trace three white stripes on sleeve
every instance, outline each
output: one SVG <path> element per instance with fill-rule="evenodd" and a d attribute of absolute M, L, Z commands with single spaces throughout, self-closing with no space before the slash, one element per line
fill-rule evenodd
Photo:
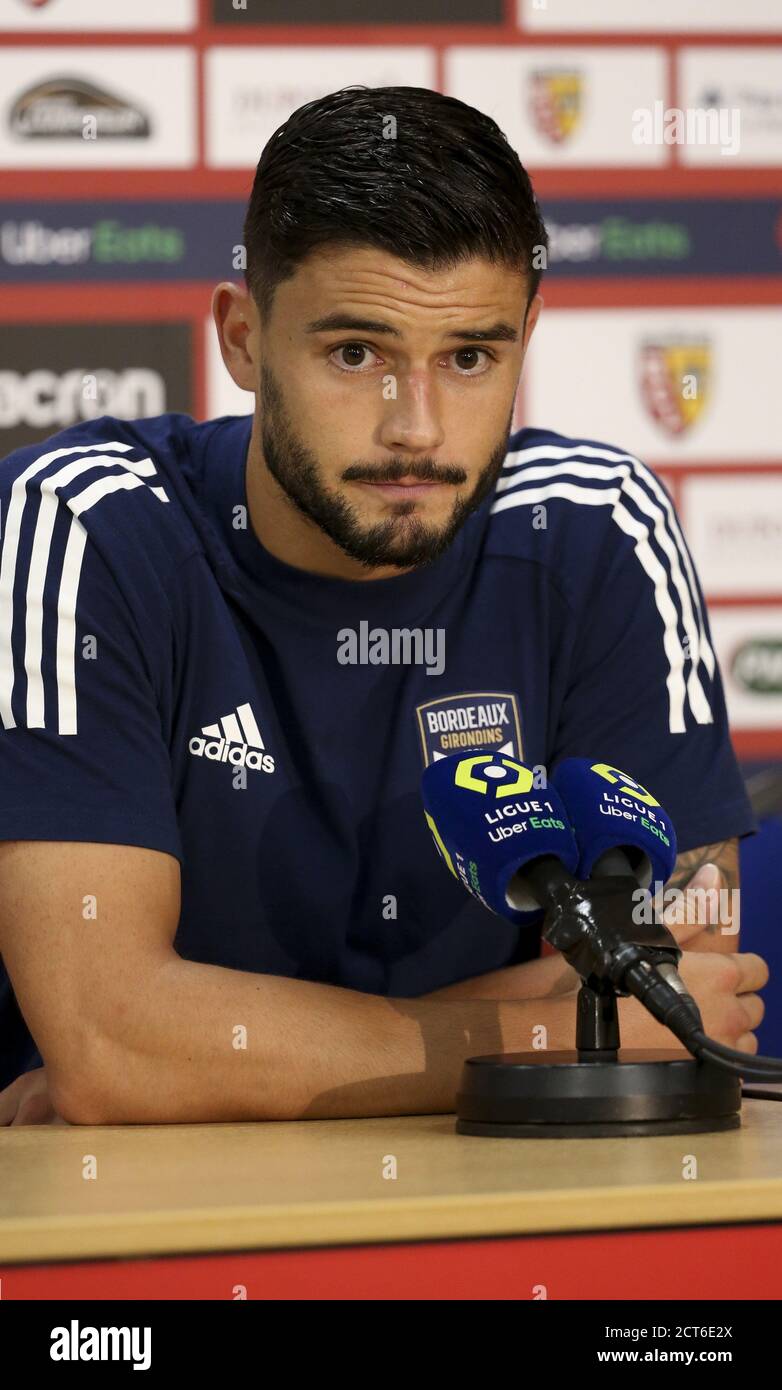
<path fill-rule="evenodd" d="M 707 635 L 690 557 L 669 499 L 651 470 L 630 454 L 588 445 L 562 447 L 544 444 L 508 453 L 491 512 L 563 498 L 581 506 L 611 506 L 612 519 L 634 542 L 635 554 L 653 586 L 654 601 L 662 619 L 670 732 L 685 732 L 685 699 L 699 725 L 713 722 L 713 715 L 699 675 L 700 661 L 711 679 L 716 663 Z M 33 461 L 14 481 L 0 541 L 0 721 L 7 730 L 16 727 L 11 700 L 16 676 L 12 647 L 15 586 L 22 577 L 18 572 L 21 531 L 26 508 L 31 504 L 26 484 L 61 457 L 71 460 L 40 481 L 40 500 L 27 576 L 25 603 L 24 665 L 27 685 L 25 727 L 46 728 L 43 673 L 43 599 L 60 490 L 82 474 L 121 463 L 124 471 L 91 481 L 74 497 L 62 499 L 72 515 L 59 582 L 56 622 L 56 678 L 59 734 L 72 735 L 78 732 L 75 665 L 77 596 L 88 533 L 79 517 L 110 493 L 145 486 L 163 503 L 169 500 L 163 488 L 144 481 L 157 472 L 152 459 L 131 460 L 123 456 L 134 447 L 121 441 L 56 449 Z M 688 653 L 684 653 L 673 591 L 679 600 Z M 642 521 L 624 505 L 630 499 L 646 520 Z M 652 536 L 668 564 L 662 563 L 650 544 Z M 688 654 L 692 664 L 685 683 L 684 670 Z M 615 486 L 590 487 L 590 483 L 614 482 Z"/>

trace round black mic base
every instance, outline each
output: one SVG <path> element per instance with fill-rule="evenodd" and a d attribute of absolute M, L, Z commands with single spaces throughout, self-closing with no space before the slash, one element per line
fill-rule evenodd
<path fill-rule="evenodd" d="M 741 1078 L 721 1068 L 674 1051 L 620 1049 L 611 1060 L 581 1060 L 578 1051 L 509 1053 L 470 1058 L 465 1062 L 456 1103 L 457 1134 L 524 1138 L 629 1137 L 716 1132 L 740 1127 Z"/>

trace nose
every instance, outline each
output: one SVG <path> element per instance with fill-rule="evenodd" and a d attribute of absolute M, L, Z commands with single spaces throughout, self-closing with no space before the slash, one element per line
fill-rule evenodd
<path fill-rule="evenodd" d="M 379 433 L 380 441 L 390 451 L 412 453 L 431 452 L 442 446 L 445 437 L 435 387 L 427 373 L 417 372 L 392 377 L 388 384 L 389 398 L 384 400 L 384 409 Z"/>

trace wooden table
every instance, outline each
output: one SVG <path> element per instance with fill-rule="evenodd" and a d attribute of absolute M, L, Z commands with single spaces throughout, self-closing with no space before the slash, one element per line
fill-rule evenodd
<path fill-rule="evenodd" d="M 743 1101 L 741 1129 L 721 1134 L 634 1139 L 506 1140 L 456 1136 L 453 1116 L 217 1125 L 126 1127 L 12 1127 L 0 1131 L 0 1297 L 64 1297 L 227 1298 L 246 1297 L 584 1298 L 781 1298 L 782 1294 L 782 1102 Z"/>

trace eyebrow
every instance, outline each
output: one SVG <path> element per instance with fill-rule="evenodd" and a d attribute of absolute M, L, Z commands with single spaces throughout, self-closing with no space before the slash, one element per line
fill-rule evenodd
<path fill-rule="evenodd" d="M 306 324 L 305 332 L 313 334 L 345 330 L 392 336 L 398 338 L 402 337 L 400 330 L 381 321 L 367 319 L 340 312 L 335 312 Z M 517 341 L 518 334 L 511 324 L 499 321 L 486 328 L 472 328 L 450 331 L 444 335 L 448 339 L 479 341 Z"/>

